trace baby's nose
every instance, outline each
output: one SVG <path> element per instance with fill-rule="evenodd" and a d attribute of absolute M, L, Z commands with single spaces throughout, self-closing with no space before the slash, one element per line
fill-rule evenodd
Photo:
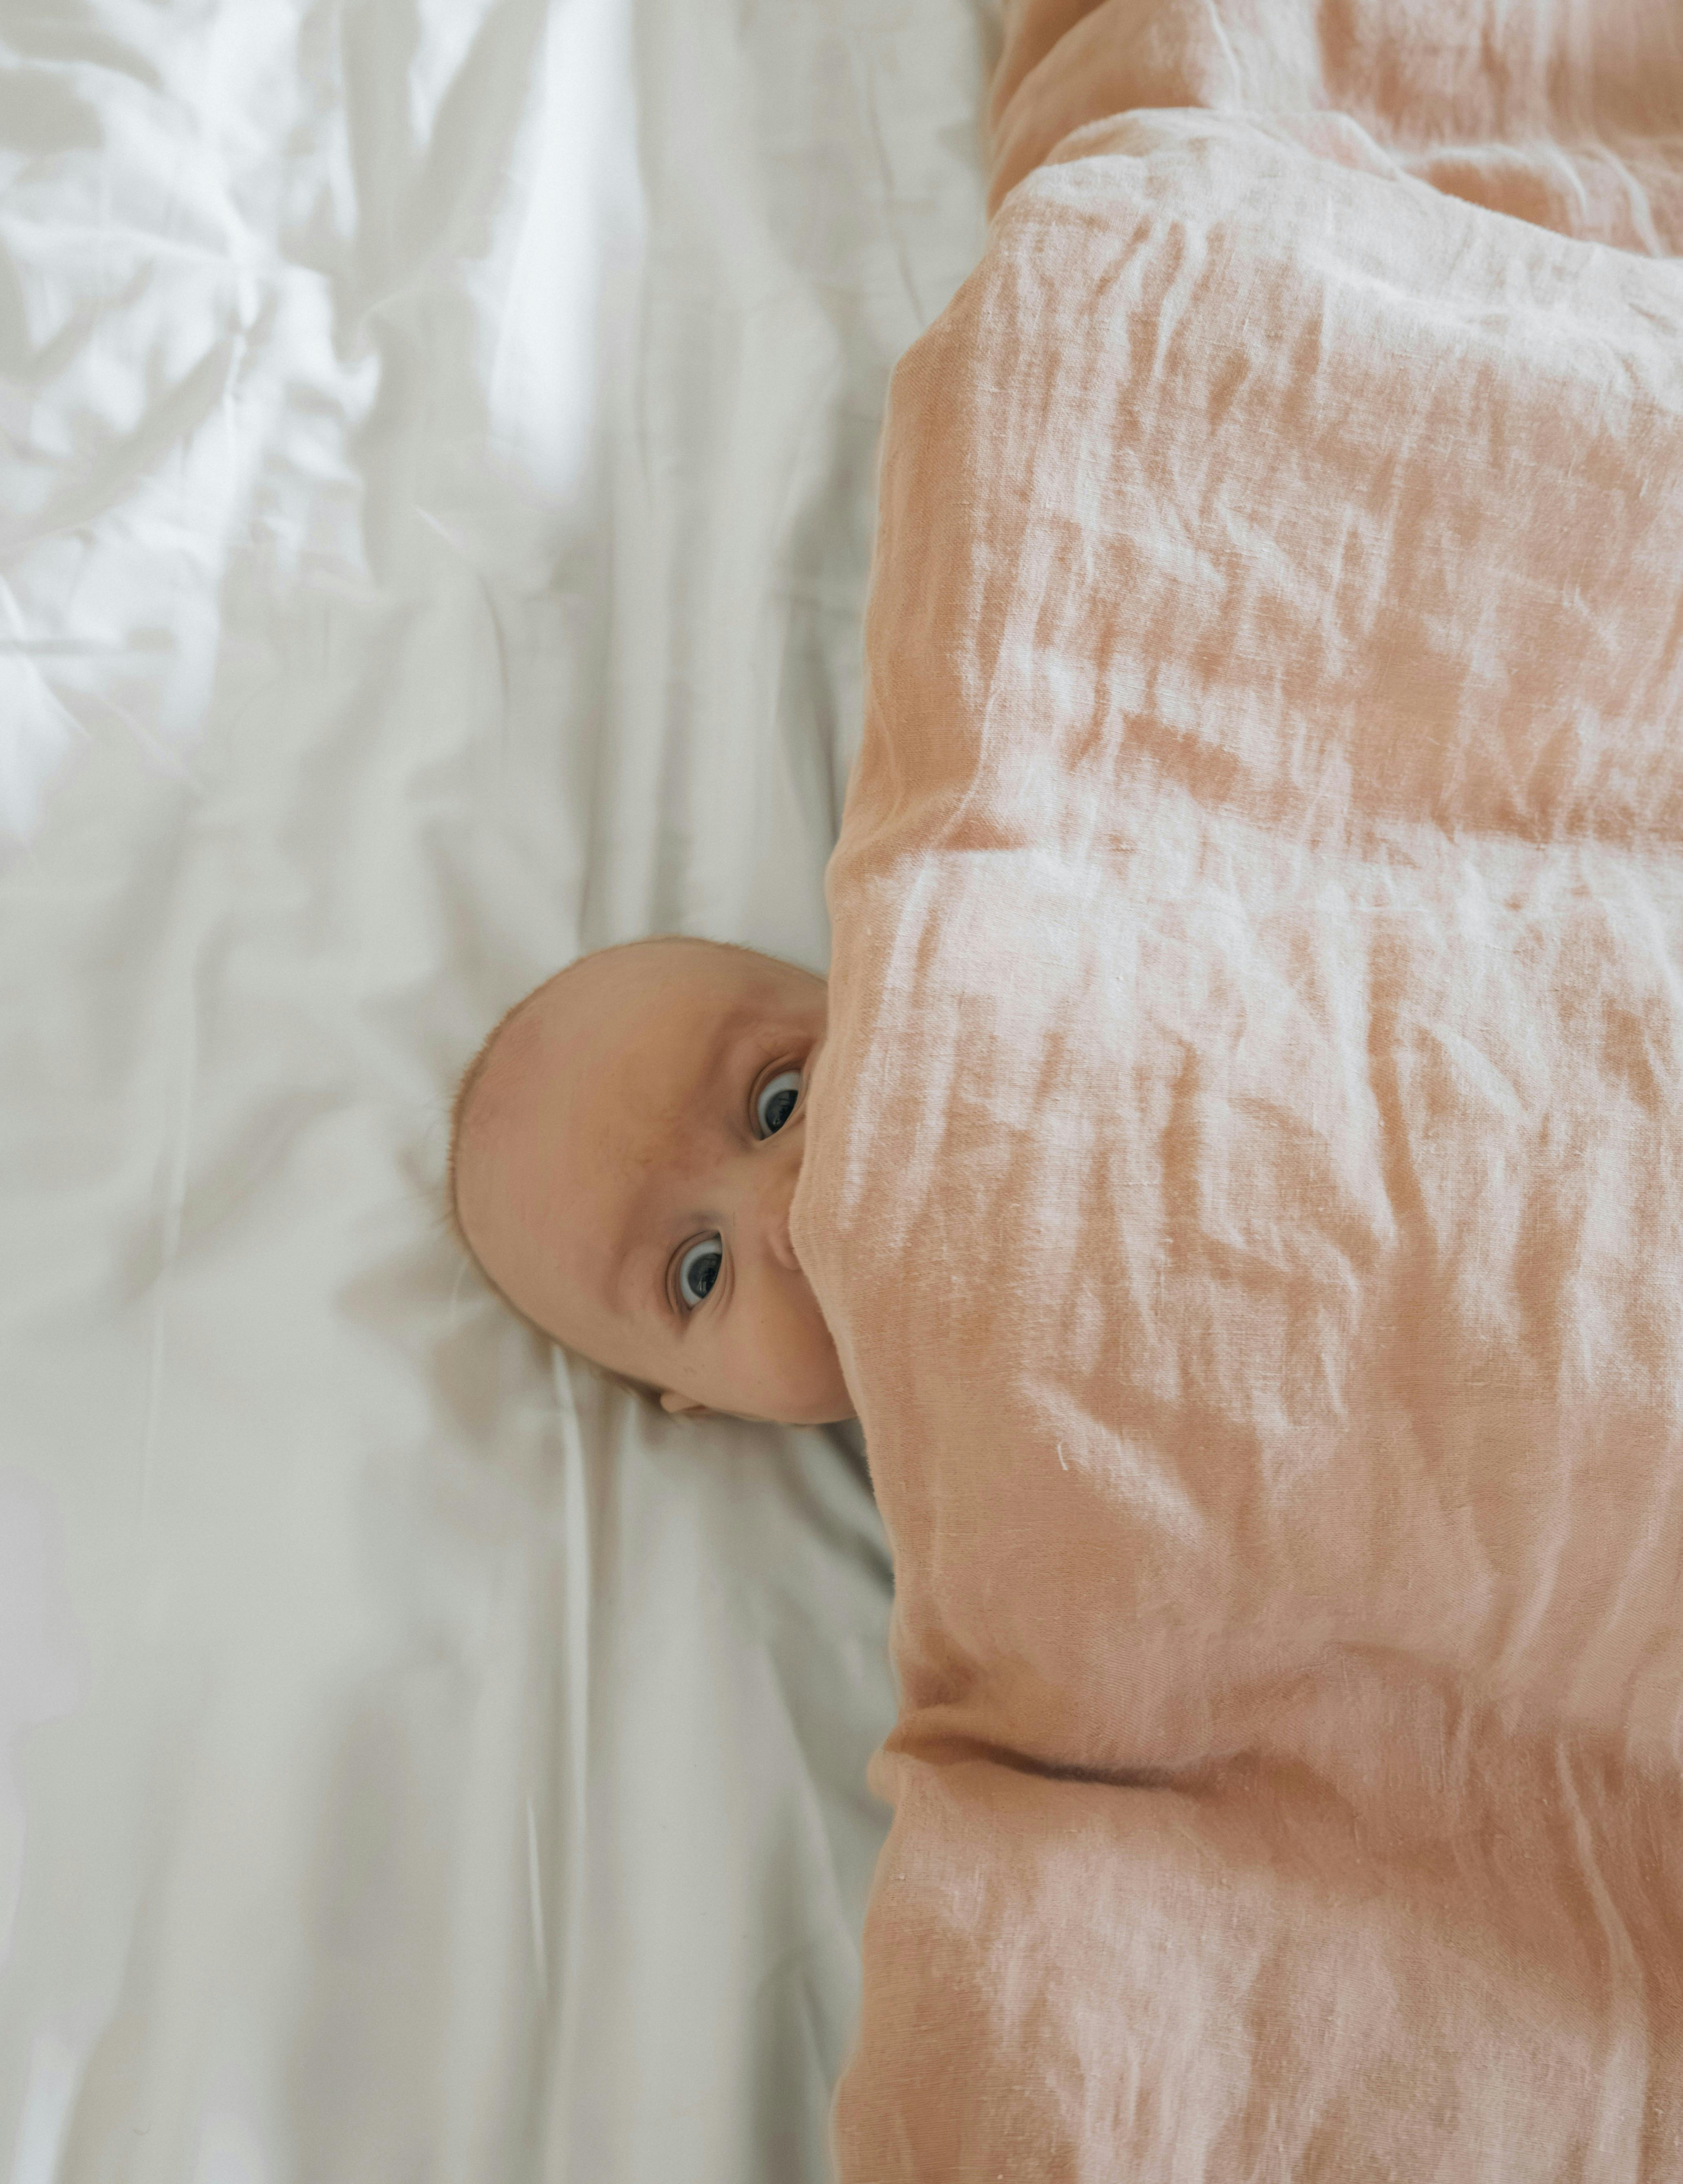
<path fill-rule="evenodd" d="M 790 1238 L 787 1209 L 786 1206 L 780 1217 L 775 1222 L 769 1240 L 772 1254 L 778 1264 L 786 1271 L 797 1273 L 802 1271 Z"/>
<path fill-rule="evenodd" d="M 775 1261 L 786 1271 L 797 1273 L 802 1271 L 791 1241 L 789 1219 L 794 1188 L 800 1171 L 797 1150 L 792 1145 L 789 1150 L 797 1156 L 769 1163 L 761 1200 L 761 1214 L 767 1247 Z"/>

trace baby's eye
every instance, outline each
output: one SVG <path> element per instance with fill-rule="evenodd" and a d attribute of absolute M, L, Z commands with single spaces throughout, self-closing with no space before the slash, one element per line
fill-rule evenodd
<path fill-rule="evenodd" d="M 755 1121 L 760 1136 L 764 1139 L 777 1133 L 789 1119 L 798 1102 L 802 1086 L 802 1072 L 791 1068 L 775 1076 L 759 1090 L 755 1101 Z"/>
<path fill-rule="evenodd" d="M 723 1265 L 722 1239 L 714 1234 L 687 1247 L 680 1258 L 677 1277 L 677 1290 L 685 1310 L 692 1310 L 704 1301 L 715 1284 Z"/>

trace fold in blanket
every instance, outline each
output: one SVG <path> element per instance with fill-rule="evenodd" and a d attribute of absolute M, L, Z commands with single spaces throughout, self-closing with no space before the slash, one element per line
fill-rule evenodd
<path fill-rule="evenodd" d="M 857 1394 L 895 1559 L 901 1718 L 875 1773 L 896 1811 L 868 1922 L 862 2030 L 835 2116 L 842 2179 L 1683 2178 L 1683 36 L 1673 9 L 1065 5 L 1013 19 L 994 101 L 999 202 L 981 266 L 895 373 L 881 463 L 864 737 L 831 870 L 831 1032 L 815 1072 L 793 1232 Z"/>

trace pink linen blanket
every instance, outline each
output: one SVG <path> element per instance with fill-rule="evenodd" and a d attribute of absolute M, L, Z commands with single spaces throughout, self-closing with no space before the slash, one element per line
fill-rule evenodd
<path fill-rule="evenodd" d="M 1001 188 L 982 264 L 893 378 L 868 627 L 866 730 L 831 870 L 832 1000 L 792 1228 L 856 1392 L 896 1564 L 900 1718 L 874 1774 L 895 1810 L 866 1928 L 862 2025 L 834 2119 L 842 2182 L 1683 2179 L 1683 14 L 1672 7 L 1331 0 L 1056 0 L 1011 18 L 994 109 Z"/>

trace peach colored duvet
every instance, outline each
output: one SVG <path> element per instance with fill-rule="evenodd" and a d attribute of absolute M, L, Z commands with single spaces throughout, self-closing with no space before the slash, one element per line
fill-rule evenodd
<path fill-rule="evenodd" d="M 865 735 L 832 868 L 833 997 L 792 1228 L 856 1390 L 897 1563 L 901 1717 L 875 1777 L 896 1811 L 867 1925 L 863 2022 L 834 2119 L 843 2182 L 1683 2179 L 1683 7 L 1239 0 L 1060 2 L 1012 15 L 995 98 L 996 214 L 980 267 L 896 372 L 882 458 Z"/>

